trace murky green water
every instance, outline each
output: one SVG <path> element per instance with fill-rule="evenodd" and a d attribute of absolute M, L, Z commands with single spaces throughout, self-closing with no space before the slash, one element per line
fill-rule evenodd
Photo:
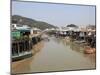
<path fill-rule="evenodd" d="M 49 41 L 47 40 L 42 41 L 38 43 L 38 44 L 34 46 L 33 51 L 34 53 L 34 49 L 36 54 L 35 55 L 31 57 L 20 61 L 14 62 L 12 64 L 12 72 L 15 73 L 22 73 L 37 72 L 55 71 L 65 70 L 69 70 L 84 69 L 94 69 L 95 67 L 95 54 L 84 54 L 84 45 L 80 44 L 77 44 L 73 42 L 71 42 L 67 40 L 61 38 L 49 37 Z"/>

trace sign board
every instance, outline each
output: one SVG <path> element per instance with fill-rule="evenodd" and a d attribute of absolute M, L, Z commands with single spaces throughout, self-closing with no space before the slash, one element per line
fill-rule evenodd
<path fill-rule="evenodd" d="M 13 31 L 11 34 L 13 38 L 18 38 L 16 39 L 20 38 L 21 34 L 20 31 Z"/>

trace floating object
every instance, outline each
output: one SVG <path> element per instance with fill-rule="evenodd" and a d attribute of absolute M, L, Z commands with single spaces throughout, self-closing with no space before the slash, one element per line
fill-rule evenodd
<path fill-rule="evenodd" d="M 95 53 L 96 49 L 94 48 L 86 47 L 85 51 L 83 51 L 87 54 L 90 54 Z"/>
<path fill-rule="evenodd" d="M 81 41 L 73 41 L 76 43 L 80 43 L 78 44 L 85 43 L 85 41 L 83 40 Z"/>
<path fill-rule="evenodd" d="M 68 42 L 70 42 L 71 39 L 69 37 L 65 37 L 65 41 Z"/>

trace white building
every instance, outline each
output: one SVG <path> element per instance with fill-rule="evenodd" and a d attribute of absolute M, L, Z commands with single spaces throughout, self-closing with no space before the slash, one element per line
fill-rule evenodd
<path fill-rule="evenodd" d="M 31 34 L 38 34 L 42 31 L 38 28 L 33 27 L 32 29 L 31 27 Z"/>
<path fill-rule="evenodd" d="M 24 25 L 12 24 L 12 27 L 10 28 L 20 30 L 26 29 L 30 29 L 31 28 L 27 25 Z"/>

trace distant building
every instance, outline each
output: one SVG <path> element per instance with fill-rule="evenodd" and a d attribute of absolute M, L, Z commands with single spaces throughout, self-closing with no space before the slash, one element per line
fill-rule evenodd
<path fill-rule="evenodd" d="M 94 25 L 90 25 L 86 27 L 88 30 L 96 30 L 96 26 Z"/>
<path fill-rule="evenodd" d="M 12 24 L 12 26 L 11 27 L 13 31 L 15 29 L 18 30 L 30 29 L 31 28 L 27 25 L 23 25 L 17 24 Z"/>
<path fill-rule="evenodd" d="M 31 34 L 37 34 L 41 32 L 42 31 L 38 28 L 33 27 L 32 29 L 31 27 Z"/>

